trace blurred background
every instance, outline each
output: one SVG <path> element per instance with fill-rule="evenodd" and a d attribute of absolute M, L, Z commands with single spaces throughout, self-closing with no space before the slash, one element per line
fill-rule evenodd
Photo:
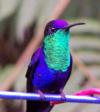
<path fill-rule="evenodd" d="M 74 60 L 73 71 L 70 79 L 66 85 L 65 89 L 65 93 L 68 94 L 72 94 L 79 90 L 89 88 L 100 88 L 100 0 L 45 0 L 0 0 L 0 90 L 21 91 L 25 92 L 26 81 L 25 76 L 26 71 L 32 54 L 38 47 L 42 41 L 43 36 L 43 32 L 45 24 L 50 20 L 57 18 L 64 19 L 69 21 L 69 23 L 80 22 L 84 22 L 87 24 L 86 25 L 73 28 L 71 31 L 71 45 L 72 53 Z M 64 104 L 58 105 L 51 111 L 54 112 L 100 112 L 100 105 L 92 104 L 83 104 L 75 103 L 77 104 L 70 103 L 66 103 Z M 0 112 L 25 112 L 25 101 L 17 100 L 1 100 L 0 98 Z"/>

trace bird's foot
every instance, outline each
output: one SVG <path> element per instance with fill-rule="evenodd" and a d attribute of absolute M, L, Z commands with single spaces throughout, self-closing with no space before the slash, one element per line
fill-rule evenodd
<path fill-rule="evenodd" d="M 37 92 L 40 96 L 41 100 L 44 100 L 45 98 L 44 94 L 41 90 L 37 90 Z"/>
<path fill-rule="evenodd" d="M 58 101 L 54 102 L 56 101 L 50 101 L 50 105 L 53 106 L 53 105 L 65 103 L 65 101 L 61 101 L 57 102 Z M 60 89 L 60 94 L 62 99 L 65 100 L 66 98 L 65 93 L 64 95 L 63 89 Z"/>
<path fill-rule="evenodd" d="M 65 100 L 66 98 L 65 93 L 64 95 L 63 89 L 60 89 L 60 92 L 61 98 Z"/>

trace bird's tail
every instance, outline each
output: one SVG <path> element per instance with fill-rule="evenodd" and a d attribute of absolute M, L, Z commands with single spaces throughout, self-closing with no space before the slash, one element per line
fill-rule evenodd
<path fill-rule="evenodd" d="M 28 100 L 27 103 L 26 108 L 26 112 L 50 112 L 53 107 L 52 104 L 51 106 L 49 102 L 39 101 L 32 101 Z"/>

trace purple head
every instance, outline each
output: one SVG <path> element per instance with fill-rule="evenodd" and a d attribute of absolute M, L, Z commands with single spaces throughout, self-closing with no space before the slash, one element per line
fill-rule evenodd
<path fill-rule="evenodd" d="M 49 35 L 57 31 L 57 30 L 62 29 L 66 31 L 67 31 L 72 27 L 79 25 L 82 25 L 86 23 L 76 23 L 69 25 L 69 23 L 67 21 L 58 19 L 57 20 L 53 20 L 48 23 L 45 28 L 44 35 Z"/>

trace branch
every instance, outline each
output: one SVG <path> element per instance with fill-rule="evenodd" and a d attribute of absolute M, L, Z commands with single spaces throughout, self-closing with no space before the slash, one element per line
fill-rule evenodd
<path fill-rule="evenodd" d="M 41 95 L 34 93 L 26 93 L 18 92 L 14 92 L 0 91 L 0 98 L 5 99 L 15 99 L 20 100 L 18 99 L 25 100 L 40 100 L 44 101 L 42 100 L 47 101 L 55 101 L 62 102 L 60 101 L 64 102 L 68 102 L 79 103 L 89 103 L 100 104 L 100 96 L 98 99 L 97 97 L 83 96 L 70 95 L 66 95 L 65 98 L 62 98 L 61 95 L 48 94 L 44 94 L 44 99 L 39 96 Z"/>

